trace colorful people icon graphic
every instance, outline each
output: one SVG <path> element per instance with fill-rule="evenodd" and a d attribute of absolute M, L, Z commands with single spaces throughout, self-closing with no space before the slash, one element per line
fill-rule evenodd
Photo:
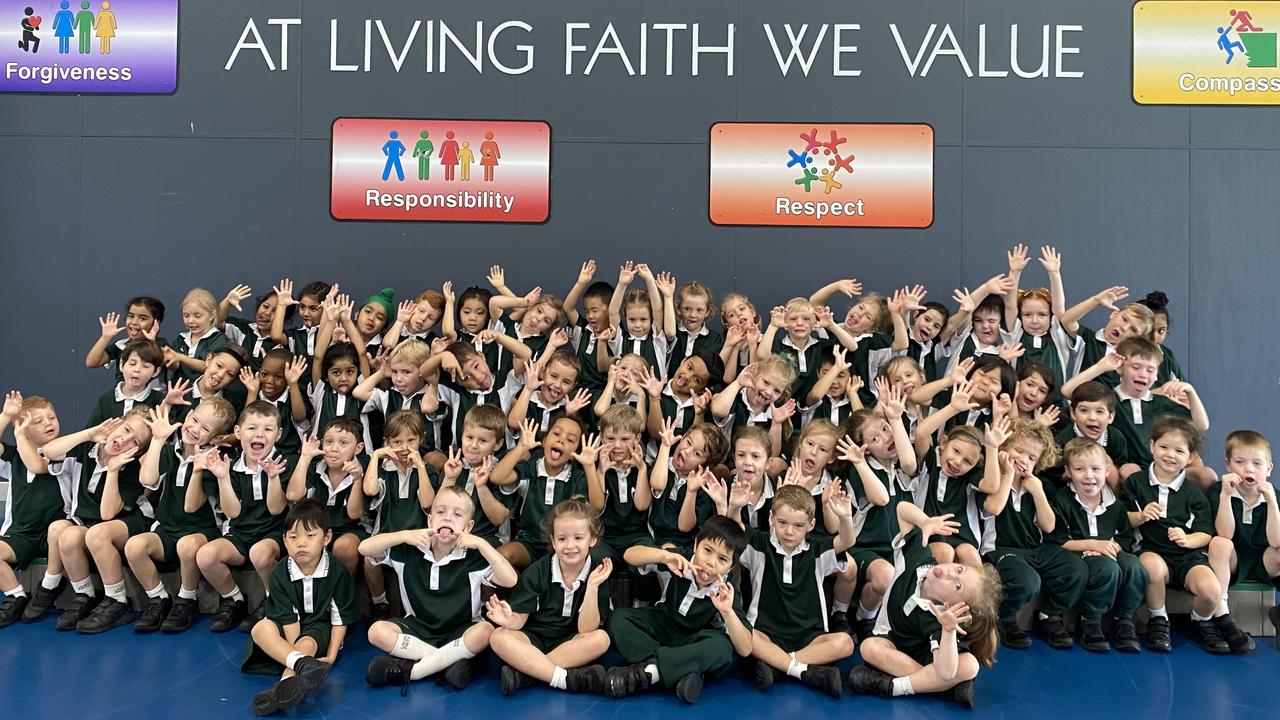
<path fill-rule="evenodd" d="M 76 14 L 74 24 L 78 32 L 79 46 L 79 54 L 89 54 L 91 50 L 91 39 L 93 34 L 94 20 L 94 14 L 89 10 L 90 4 L 88 0 L 82 0 L 81 5 L 81 10 Z"/>
<path fill-rule="evenodd" d="M 812 158 L 805 152 L 798 153 L 793 150 L 788 150 L 788 152 L 790 159 L 787 163 L 787 167 L 798 166 L 802 168 L 806 167 L 812 162 Z"/>
<path fill-rule="evenodd" d="M 820 171 L 820 179 L 824 184 L 824 194 L 830 194 L 833 189 L 839 189 L 843 188 L 843 184 L 835 180 L 835 172 L 825 169 Z"/>
<path fill-rule="evenodd" d="M 458 157 L 461 168 L 460 173 L 460 180 L 465 182 L 470 180 L 470 174 L 471 166 L 474 161 L 474 151 L 471 149 L 468 141 L 463 141 L 461 149 L 459 150 Z"/>
<path fill-rule="evenodd" d="M 1232 17 L 1230 25 L 1234 25 L 1237 32 L 1260 32 L 1264 29 L 1253 25 L 1251 13 L 1245 10 L 1239 10 L 1232 9 L 1228 12 Z"/>
<path fill-rule="evenodd" d="M 68 0 L 62 0 L 59 5 L 61 9 L 55 14 L 53 22 L 53 32 L 59 43 L 59 54 L 70 54 L 70 40 L 75 34 L 75 15 L 69 10 L 70 4 Z"/>
<path fill-rule="evenodd" d="M 101 9 L 94 24 L 95 32 L 100 44 L 100 54 L 111 54 L 111 39 L 116 36 L 117 22 L 114 12 L 110 10 L 111 5 L 109 1 L 104 0 L 101 4 Z"/>
<path fill-rule="evenodd" d="M 24 51 L 33 53 L 37 52 L 40 43 L 40 39 L 36 34 L 42 20 L 41 16 L 35 16 L 33 8 L 29 6 L 24 9 L 24 16 L 21 21 L 22 33 L 20 40 L 18 42 L 18 47 Z"/>
<path fill-rule="evenodd" d="M 429 180 L 429 175 L 430 159 L 434 151 L 434 145 L 428 138 L 430 133 L 426 130 L 422 130 L 420 134 L 421 139 L 417 142 L 413 151 L 413 156 L 418 158 L 418 176 L 419 180 Z"/>
<path fill-rule="evenodd" d="M 439 155 L 440 161 L 444 168 L 444 181 L 454 181 L 456 168 L 459 162 L 459 143 L 454 139 L 455 133 L 451 130 L 446 131 L 446 140 L 441 144 Z"/>
<path fill-rule="evenodd" d="M 480 145 L 480 153 L 481 155 L 480 164 L 483 168 L 483 180 L 489 182 L 494 181 L 495 169 L 499 162 L 501 155 L 498 143 L 493 138 L 495 134 L 491 131 L 486 131 L 484 135 L 485 139 Z"/>
<path fill-rule="evenodd" d="M 1231 41 L 1228 36 L 1232 26 L 1229 25 L 1226 29 L 1218 26 L 1219 39 L 1216 45 L 1224 50 L 1227 54 L 1226 64 L 1230 64 L 1235 54 L 1232 48 L 1238 48 L 1242 54 L 1246 50 L 1239 40 Z"/>
<path fill-rule="evenodd" d="M 819 179 L 818 174 L 809 168 L 805 168 L 803 172 L 803 177 L 799 178 L 794 181 L 794 184 L 804 186 L 805 192 L 810 192 L 812 182 Z"/>
<path fill-rule="evenodd" d="M 387 158 L 382 175 L 382 180 L 387 182 L 393 167 L 399 181 L 403 181 L 405 178 L 400 158 L 405 152 L 406 148 L 398 139 L 398 131 L 392 130 L 389 134 L 389 139 L 382 147 L 382 151 Z"/>

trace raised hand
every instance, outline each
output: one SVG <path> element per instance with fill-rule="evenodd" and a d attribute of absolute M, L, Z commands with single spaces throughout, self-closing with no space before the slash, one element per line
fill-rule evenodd
<path fill-rule="evenodd" d="M 839 280 L 836 284 L 838 291 L 851 298 L 861 295 L 862 291 L 862 286 L 860 282 L 852 278 Z"/>
<path fill-rule="evenodd" d="M 993 416 L 1009 416 L 1013 408 L 1013 401 L 1008 393 L 1002 393 L 992 402 L 992 410 Z"/>
<path fill-rule="evenodd" d="M 967 605 L 961 601 L 943 606 L 935 604 L 930 605 L 931 612 L 935 615 L 944 632 L 953 632 L 963 636 L 966 632 L 961 626 L 967 623 L 972 619 Z"/>
<path fill-rule="evenodd" d="M 702 491 L 716 504 L 717 508 L 723 507 L 727 507 L 728 489 L 724 480 L 718 477 L 709 469 L 704 467 L 700 472 L 702 476 Z"/>
<path fill-rule="evenodd" d="M 321 442 L 319 438 L 313 435 L 308 434 L 304 439 L 300 452 L 300 457 L 308 461 L 316 457 L 321 454 Z"/>
<path fill-rule="evenodd" d="M 976 362 L 974 358 L 968 357 L 957 363 L 951 370 L 948 375 L 948 379 L 953 386 L 963 383 L 976 366 Z"/>
<path fill-rule="evenodd" d="M 655 277 L 655 283 L 663 297 L 668 300 L 673 299 L 676 288 L 676 280 L 674 276 L 667 272 L 663 272 Z"/>
<path fill-rule="evenodd" d="M 147 423 L 152 432 L 153 438 L 166 439 L 181 426 L 180 425 L 169 422 L 168 412 L 158 408 L 151 408 L 148 412 L 148 418 Z"/>
<path fill-rule="evenodd" d="M 586 388 L 581 388 L 566 402 L 565 409 L 566 414 L 571 415 L 576 415 L 592 404 L 591 394 Z"/>
<path fill-rule="evenodd" d="M 780 329 L 785 328 L 786 311 L 785 307 L 779 306 L 774 306 L 770 312 L 770 326 Z"/>
<path fill-rule="evenodd" d="M 736 378 L 736 382 L 743 388 L 752 388 L 758 371 L 758 362 L 752 362 L 742 369 Z"/>
<path fill-rule="evenodd" d="M 283 455 L 278 454 L 263 462 L 261 467 L 266 476 L 273 480 L 278 480 L 284 473 L 287 463 Z"/>
<path fill-rule="evenodd" d="M 403 324 L 407 323 L 417 305 L 416 300 L 404 300 L 398 304 L 394 321 Z"/>
<path fill-rule="evenodd" d="M 1053 246 L 1041 246 L 1041 257 L 1039 261 L 1046 271 L 1051 274 L 1061 272 L 1061 256 Z"/>
<path fill-rule="evenodd" d="M 488 457 L 479 465 L 472 469 L 471 479 L 475 486 L 478 488 L 487 486 L 495 465 L 492 457 Z"/>
<path fill-rule="evenodd" d="M 257 399 L 260 387 L 256 374 L 250 367 L 246 366 L 241 368 L 239 375 L 239 379 L 241 383 L 245 388 L 247 398 L 250 398 L 250 402 Z"/>
<path fill-rule="evenodd" d="M 131 461 L 132 461 L 138 452 L 138 448 L 132 447 L 126 451 L 112 457 L 107 461 L 107 470 L 117 472 Z"/>
<path fill-rule="evenodd" d="M 571 456 L 573 460 L 584 466 L 594 464 L 599 456 L 601 445 L 601 439 L 599 435 L 593 434 L 583 438 L 581 449 L 576 452 Z"/>
<path fill-rule="evenodd" d="M 7 393 L 4 398 L 2 410 L 0 408 L 0 416 L 11 419 L 16 417 L 21 413 L 23 398 L 19 391 L 14 390 Z"/>
<path fill-rule="evenodd" d="M 500 627 L 507 628 L 514 624 L 514 614 L 508 602 L 500 599 L 495 595 L 490 597 L 485 606 L 485 613 L 491 622 Z"/>
<path fill-rule="evenodd" d="M 252 296 L 252 291 L 249 285 L 242 284 L 238 284 L 227 293 L 224 299 L 225 302 L 235 308 L 238 312 L 242 311 L 242 301 Z"/>
<path fill-rule="evenodd" d="M 976 306 L 971 294 L 967 287 L 962 289 L 957 289 L 953 291 L 953 300 L 957 303 L 958 307 L 957 312 L 961 314 L 971 314 Z"/>
<path fill-rule="evenodd" d="M 1097 304 L 1114 312 L 1118 312 L 1119 308 L 1117 307 L 1116 303 L 1128 296 L 1129 292 L 1128 288 L 1124 286 L 1114 286 L 1100 292 L 1094 296 Z"/>
<path fill-rule="evenodd" d="M 1028 256 L 1028 249 L 1026 245 L 1022 244 L 1018 244 L 1012 250 L 1007 253 L 1008 265 L 1010 273 L 1019 273 L 1024 270 L 1029 261 Z"/>
<path fill-rule="evenodd" d="M 785 422 L 795 415 L 797 408 L 797 404 L 794 398 L 790 398 L 780 406 L 772 406 L 770 409 L 771 421 L 774 423 L 781 423 Z"/>
<path fill-rule="evenodd" d="M 450 485 L 454 484 L 459 477 L 463 468 L 461 449 L 457 449 L 450 452 L 442 470 L 443 478 L 444 482 Z"/>
<path fill-rule="evenodd" d="M 1000 346 L 998 350 L 998 356 L 1008 363 L 1012 364 L 1014 360 L 1023 356 L 1025 352 L 1025 348 L 1019 343 L 1007 343 Z"/>
<path fill-rule="evenodd" d="M 221 478 L 225 478 L 229 477 L 230 467 L 231 463 L 228 457 L 224 455 L 219 451 L 211 448 L 207 453 L 204 459 L 205 468 L 216 477 Z"/>
<path fill-rule="evenodd" d="M 818 326 L 823 327 L 828 327 L 834 323 L 834 314 L 830 307 L 823 305 L 819 305 L 814 308 L 814 310 Z"/>
<path fill-rule="evenodd" d="M 824 491 L 824 505 L 828 508 L 839 518 L 844 519 L 853 517 L 853 507 L 851 498 L 838 482 L 830 482 L 827 489 L 830 492 Z"/>
<path fill-rule="evenodd" d="M 714 607 L 723 615 L 733 612 L 733 605 L 735 593 L 732 583 L 726 580 L 722 580 L 716 583 L 710 594 L 710 598 Z"/>
<path fill-rule="evenodd" d="M 123 418 L 112 418 L 101 423 L 90 431 L 90 440 L 96 443 L 100 443 L 104 441 L 108 435 L 123 423 Z"/>
<path fill-rule="evenodd" d="M 921 524 L 922 538 L 922 545 L 927 547 L 929 538 L 935 536 L 943 537 L 952 535 L 959 531 L 961 524 L 953 519 L 954 514 L 949 513 L 928 518 Z"/>
<path fill-rule="evenodd" d="M 839 440 L 836 450 L 840 453 L 839 458 L 852 464 L 857 465 L 865 463 L 866 450 L 865 446 L 855 443 L 850 436 L 846 435 Z"/>
<path fill-rule="evenodd" d="M 589 574 L 587 580 L 587 584 L 589 588 L 597 588 L 604 584 L 610 577 L 612 570 L 612 559 L 605 556 Z"/>
<path fill-rule="evenodd" d="M 567 332 L 564 328 L 558 328 L 549 334 L 547 343 L 551 353 L 562 347 L 569 343 L 569 336 Z"/>
<path fill-rule="evenodd" d="M 108 339 L 113 338 L 120 333 L 122 329 L 119 325 L 119 314 L 114 312 L 110 312 L 104 317 L 98 318 L 101 330 L 101 336 Z"/>
<path fill-rule="evenodd" d="M 984 284 L 990 295 L 1004 295 L 1015 289 L 1015 284 L 1012 277 L 1006 274 L 993 276 Z"/>
<path fill-rule="evenodd" d="M 526 451 L 530 452 L 538 446 L 538 442 L 537 435 L 539 428 L 538 422 L 531 418 L 521 424 L 521 430 L 518 442 L 518 447 Z"/>
<path fill-rule="evenodd" d="M 628 259 L 619 269 L 618 284 L 623 285 L 628 285 L 634 280 L 637 270 L 634 262 Z"/>
<path fill-rule="evenodd" d="M 676 433 L 677 425 L 675 418 L 668 418 L 663 421 L 662 431 L 659 437 L 660 443 L 667 446 L 674 446 L 677 439 Z"/>
<path fill-rule="evenodd" d="M 594 259 L 583 262 L 577 280 L 578 283 L 583 284 L 589 283 L 594 277 L 596 270 L 596 263 Z"/>
<path fill-rule="evenodd" d="M 847 384 L 846 395 L 848 398 L 852 398 L 857 395 L 863 388 L 865 384 L 861 376 L 855 373 L 851 373 Z"/>
<path fill-rule="evenodd" d="M 1053 428 L 1058 422 L 1061 416 L 1060 409 L 1055 405 L 1038 407 L 1033 414 L 1033 420 L 1047 428 Z"/>
<path fill-rule="evenodd" d="M 972 401 L 972 396 L 974 392 L 974 386 L 971 381 L 965 380 L 955 386 L 952 391 L 952 395 L 949 402 L 949 407 L 959 413 L 966 413 L 976 408 L 977 404 Z"/>
<path fill-rule="evenodd" d="M 444 281 L 442 288 L 442 295 L 444 296 L 446 303 L 452 304 L 457 300 L 453 289 L 453 285 L 452 281 Z"/>
<path fill-rule="evenodd" d="M 1011 435 L 1010 430 L 1011 423 L 1008 416 L 1002 416 L 994 419 L 987 426 L 984 431 L 984 441 L 987 446 L 991 447 L 1000 448 L 1007 442 Z"/>
<path fill-rule="evenodd" d="M 663 389 L 663 383 L 660 377 L 653 373 L 652 369 L 646 365 L 641 371 L 641 375 L 638 379 L 640 384 L 651 399 L 656 399 L 660 397 Z"/>
<path fill-rule="evenodd" d="M 305 357 L 300 355 L 295 355 L 289 364 L 285 367 L 284 372 L 287 383 L 291 385 L 297 385 L 307 370 L 307 361 Z"/>
<path fill-rule="evenodd" d="M 530 307 L 538 302 L 542 293 L 542 288 L 539 286 L 534 288 L 524 295 L 522 299 L 525 306 Z"/>
<path fill-rule="evenodd" d="M 505 287 L 505 276 L 504 269 L 498 265 L 491 265 L 486 279 L 493 288 L 498 289 Z"/>
<path fill-rule="evenodd" d="M 277 307 L 284 308 L 298 304 L 298 301 L 293 298 L 293 280 L 286 278 L 281 280 L 279 284 L 273 287 L 273 291 L 277 294 Z"/>

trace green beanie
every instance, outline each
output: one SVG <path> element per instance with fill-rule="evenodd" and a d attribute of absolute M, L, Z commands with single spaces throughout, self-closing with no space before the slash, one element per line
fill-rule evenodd
<path fill-rule="evenodd" d="M 394 289 L 390 288 L 383 288 L 380 292 L 367 298 L 362 305 L 377 304 L 383 307 L 388 323 L 394 319 L 395 312 L 394 297 Z"/>

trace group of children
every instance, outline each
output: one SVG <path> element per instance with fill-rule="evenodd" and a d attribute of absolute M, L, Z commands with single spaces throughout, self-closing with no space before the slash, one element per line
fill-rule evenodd
<path fill-rule="evenodd" d="M 1238 580 L 1275 583 L 1280 576 L 1280 527 L 1268 441 L 1251 430 L 1230 433 L 1221 477 L 1203 461 L 1206 409 L 1163 341 L 1169 318 L 1163 293 L 1120 307 L 1128 289 L 1115 286 L 1068 308 L 1056 250 L 1041 249 L 1048 288 L 1019 290 L 1029 253 L 1020 245 L 1008 253 L 1008 271 L 954 295 L 955 309 L 926 298 L 923 286 L 867 295 L 856 280 L 839 280 L 760 315 L 748 297 L 731 292 L 718 303 L 722 332 L 711 328 L 712 291 L 628 261 L 611 286 L 586 261 L 563 300 L 536 289 L 518 296 L 495 265 L 484 288 L 429 290 L 398 304 L 388 288 L 357 305 L 336 285 L 283 281 L 248 307 L 251 289 L 237 285 L 221 300 L 198 288 L 180 302 L 183 332 L 162 339 L 163 303 L 144 296 L 105 316 L 85 366 L 112 368 L 116 384 L 99 398 L 83 430 L 65 432 L 49 400 L 9 391 L 0 410 L 0 430 L 14 426 L 0 453 L 0 476 L 10 481 L 0 542 L 0 625 L 44 620 L 69 584 L 55 627 L 93 634 L 131 623 L 136 632 L 182 633 L 195 622 L 202 578 L 220 597 L 209 628 L 251 632 L 243 669 L 282 675 L 252 701 L 261 716 L 293 706 L 323 684 L 350 627 L 362 618 L 355 580 L 368 587 L 369 642 L 385 652 L 366 668 L 369 684 L 400 686 L 431 676 L 463 689 L 478 654 L 490 648 L 502 661 L 502 694 L 535 684 L 619 698 L 662 684 L 690 703 L 740 655 L 762 691 L 784 675 L 830 695 L 934 693 L 972 708 L 974 679 L 998 648 L 1031 646 L 1018 614 L 1039 597 L 1031 630 L 1055 649 L 1074 646 L 1065 616 L 1079 609 L 1079 644 L 1094 652 L 1171 650 L 1166 587 L 1193 595 L 1190 638 L 1210 653 L 1247 653 L 1254 645 L 1227 611 L 1227 587 Z M 266 595 L 252 608 L 234 571 L 252 568 Z M 48 559 L 44 577 L 28 591 L 15 574 L 41 556 Z M 125 564 L 147 595 L 138 617 L 125 590 Z M 1111 311 L 1100 331 L 1079 324 L 1095 307 Z M 856 651 L 864 660 L 844 678 L 834 665 Z M 1141 642 L 1133 614 L 1144 601 L 1151 614 Z M 612 646 L 627 663 L 607 670 L 597 662 Z M 830 304 L 842 295 L 850 305 L 840 321 Z M 177 570 L 176 598 L 160 577 Z"/>

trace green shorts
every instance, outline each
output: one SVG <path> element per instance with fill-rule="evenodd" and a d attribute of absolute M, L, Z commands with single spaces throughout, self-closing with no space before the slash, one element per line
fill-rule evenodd
<path fill-rule="evenodd" d="M 765 627 L 757 623 L 755 628 L 765 635 L 776 645 L 785 652 L 790 653 L 799 651 L 806 647 L 825 632 L 820 628 L 813 628 L 801 630 Z"/>
<path fill-rule="evenodd" d="M 109 521 L 88 521 L 78 517 L 72 518 L 72 522 L 82 527 L 89 528 L 102 523 L 118 521 L 123 522 L 127 529 L 127 536 L 131 537 L 148 532 L 154 521 L 139 512 L 136 512 L 117 517 Z"/>
<path fill-rule="evenodd" d="M 332 552 L 334 543 L 340 538 L 347 535 L 353 535 L 357 537 L 358 541 L 362 541 L 371 536 L 362 526 L 356 528 L 347 528 L 333 531 L 332 539 L 328 546 L 328 550 Z"/>
<path fill-rule="evenodd" d="M 548 654 L 557 647 L 573 638 L 574 634 L 562 636 L 554 636 L 547 634 L 539 634 L 528 629 L 523 629 L 519 631 L 523 633 L 534 647 L 544 654 Z"/>
<path fill-rule="evenodd" d="M 178 564 L 177 543 L 184 537 L 191 535 L 203 536 L 207 542 L 221 537 L 218 530 L 212 528 L 203 531 L 189 532 L 179 534 L 167 532 L 161 528 L 150 531 L 159 537 L 163 550 L 162 564 L 170 565 Z"/>
<path fill-rule="evenodd" d="M 469 624 L 451 631 L 442 633 L 433 631 L 424 621 L 414 616 L 407 616 L 402 618 L 390 618 L 385 621 L 397 625 L 404 634 L 410 635 L 422 640 L 436 647 L 441 647 L 462 636 L 471 625 Z"/>
<path fill-rule="evenodd" d="M 525 536 L 517 535 L 512 542 L 521 545 L 527 552 L 532 563 L 547 555 L 549 549 L 546 541 L 534 540 Z"/>
<path fill-rule="evenodd" d="M 29 566 L 35 559 L 47 556 L 47 533 L 41 533 L 37 535 L 14 534 L 10 535 L 0 535 L 0 543 L 7 544 L 14 554 L 16 559 L 13 565 L 13 570 L 22 570 Z"/>
<path fill-rule="evenodd" d="M 1273 577 L 1268 574 L 1263 561 L 1263 551 L 1240 552 L 1237 548 L 1237 568 L 1231 573 L 1230 584 L 1243 583 L 1275 584 L 1280 588 L 1280 576 Z"/>
<path fill-rule="evenodd" d="M 1169 556 L 1160 555 L 1169 569 L 1169 575 L 1167 585 L 1177 589 L 1186 590 L 1186 577 L 1193 568 L 1197 566 L 1209 567 L 1207 555 L 1204 551 L 1197 550 L 1183 553 L 1179 555 Z"/>
<path fill-rule="evenodd" d="M 250 639 L 246 644 L 241 669 L 242 673 L 264 675 L 279 675 L 285 670 L 285 666 L 272 658 Z M 331 636 L 332 626 L 327 624 L 316 624 L 302 627 L 298 638 L 311 637 L 317 645 L 315 657 L 322 658 L 327 654 Z"/>
<path fill-rule="evenodd" d="M 850 558 L 856 566 L 859 586 L 865 583 L 871 564 L 877 560 L 884 560 L 893 565 L 893 550 L 888 548 L 850 547 L 847 552 Z"/>
<path fill-rule="evenodd" d="M 230 542 L 245 561 L 249 563 L 249 550 L 256 543 L 265 540 L 272 540 L 277 546 L 279 558 L 284 558 L 287 554 L 283 541 L 283 532 L 278 529 L 258 537 L 233 531 L 225 533 L 222 537 Z"/>

